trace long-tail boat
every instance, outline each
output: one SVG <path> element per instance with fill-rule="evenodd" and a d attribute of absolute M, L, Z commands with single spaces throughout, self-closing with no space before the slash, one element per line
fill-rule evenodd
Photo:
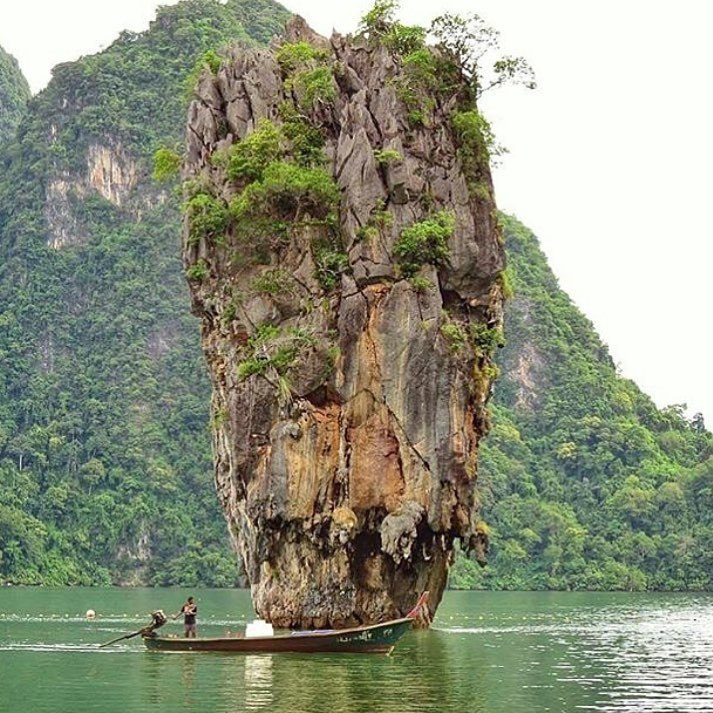
<path fill-rule="evenodd" d="M 146 646 L 150 651 L 173 652 L 216 652 L 252 654 L 257 653 L 371 653 L 390 654 L 396 643 L 418 618 L 424 618 L 427 622 L 429 614 L 427 606 L 428 592 L 424 592 L 413 609 L 404 617 L 377 624 L 337 630 L 316 630 L 298 631 L 270 636 L 236 636 L 216 638 L 184 638 L 159 636 L 154 629 L 161 625 L 145 627 L 140 634 Z"/>

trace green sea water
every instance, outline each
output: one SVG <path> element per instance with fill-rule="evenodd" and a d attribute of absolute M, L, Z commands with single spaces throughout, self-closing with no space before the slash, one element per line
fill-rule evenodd
<path fill-rule="evenodd" d="M 254 616 L 247 591 L 221 590 L 50 588 L 0 588 L 0 712 L 5 713 L 61 713 L 149 711 L 155 713 L 264 711 L 345 713 L 369 712 L 471 711 L 475 713 L 518 713 L 588 711 L 666 712 L 713 711 L 713 594 L 562 593 L 447 593 L 430 630 L 408 632 L 391 655 L 243 655 L 147 653 L 137 637 L 100 649 L 99 644 L 145 625 L 153 608 L 175 613 L 189 593 L 197 597 L 199 608 L 199 635 L 213 636 L 239 631 Z M 163 631 L 180 634 L 179 622 L 167 624 Z M 85 611 L 96 610 L 96 620 L 86 621 Z"/>

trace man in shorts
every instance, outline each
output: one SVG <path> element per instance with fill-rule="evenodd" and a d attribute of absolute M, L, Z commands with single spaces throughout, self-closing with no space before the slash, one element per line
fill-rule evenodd
<path fill-rule="evenodd" d="M 182 607 L 180 611 L 172 618 L 176 619 L 183 614 L 184 619 L 184 634 L 185 638 L 196 638 L 196 625 L 197 607 L 192 596 L 189 596 L 186 603 Z"/>

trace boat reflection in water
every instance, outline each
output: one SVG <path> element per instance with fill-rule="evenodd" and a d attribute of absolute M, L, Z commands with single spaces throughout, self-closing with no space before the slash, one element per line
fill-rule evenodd
<path fill-rule="evenodd" d="M 261 655 L 245 655 L 244 682 L 244 705 L 246 710 L 257 710 L 269 707 L 273 701 L 273 657 L 269 654 Z"/>

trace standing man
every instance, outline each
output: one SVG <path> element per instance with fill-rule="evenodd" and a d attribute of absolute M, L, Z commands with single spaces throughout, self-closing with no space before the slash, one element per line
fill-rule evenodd
<path fill-rule="evenodd" d="M 182 607 L 180 611 L 173 617 L 174 620 L 183 614 L 184 618 L 184 636 L 187 638 L 196 638 L 196 625 L 197 607 L 192 596 L 189 596 L 186 603 Z"/>

